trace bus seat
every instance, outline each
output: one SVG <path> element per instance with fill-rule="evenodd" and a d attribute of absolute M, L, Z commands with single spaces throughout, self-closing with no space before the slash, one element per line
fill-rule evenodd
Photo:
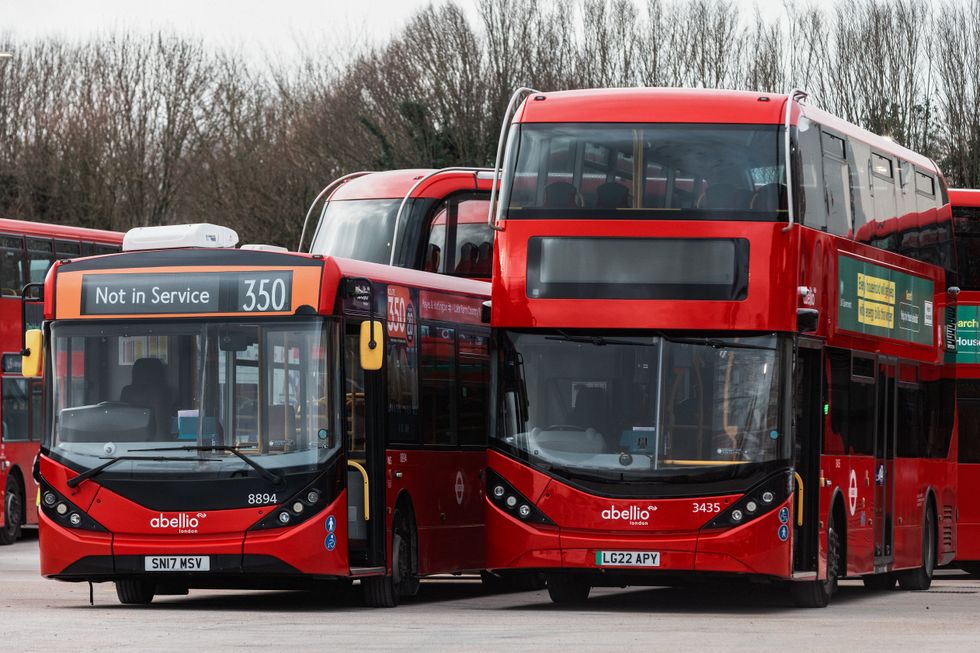
<path fill-rule="evenodd" d="M 159 358 L 139 358 L 133 363 L 131 383 L 123 388 L 120 395 L 120 401 L 135 406 L 151 409 L 156 419 L 157 427 L 157 435 L 169 435 L 171 427 L 171 418 L 174 411 L 171 391 L 166 379 L 166 370 L 164 364 Z"/>
<path fill-rule="evenodd" d="M 785 184 L 771 183 L 760 187 L 754 193 L 750 202 L 750 209 L 758 211 L 769 211 L 786 210 L 787 206 L 786 188 Z"/>
<path fill-rule="evenodd" d="M 614 182 L 607 182 L 597 187 L 596 192 L 596 204 L 597 208 L 619 209 L 631 207 L 630 189 L 622 184 Z"/>
<path fill-rule="evenodd" d="M 554 182 L 545 187 L 544 200 L 544 206 L 548 208 L 578 208 L 581 204 L 577 189 L 573 184 L 566 182 Z"/>
<path fill-rule="evenodd" d="M 699 198 L 696 204 L 697 208 L 702 209 L 746 209 L 750 200 L 745 193 L 729 183 L 717 183 L 710 186 L 705 190 Z"/>

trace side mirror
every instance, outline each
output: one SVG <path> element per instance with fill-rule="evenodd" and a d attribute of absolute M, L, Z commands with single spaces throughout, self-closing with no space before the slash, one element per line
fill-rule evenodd
<path fill-rule="evenodd" d="M 366 371 L 376 371 L 382 368 L 384 352 L 384 342 L 383 327 L 381 321 L 375 320 L 366 320 L 361 323 L 359 347 L 361 368 Z"/>
<path fill-rule="evenodd" d="M 25 336 L 25 347 L 22 353 L 22 376 L 29 378 L 36 378 L 41 376 L 42 365 L 43 361 L 43 332 L 39 329 L 31 329 L 26 331 Z"/>

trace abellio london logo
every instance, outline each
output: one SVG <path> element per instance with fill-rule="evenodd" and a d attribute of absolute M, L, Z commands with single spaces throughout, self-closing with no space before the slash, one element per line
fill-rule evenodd
<path fill-rule="evenodd" d="M 657 510 L 657 506 L 648 506 L 645 508 L 635 505 L 631 505 L 622 509 L 612 506 L 602 511 L 601 518 L 608 520 L 625 521 L 632 525 L 649 525 L 649 521 L 651 514 Z"/>
<path fill-rule="evenodd" d="M 184 513 L 179 513 L 175 516 L 171 517 L 167 517 L 162 513 L 150 520 L 150 527 L 156 529 L 176 529 L 178 533 L 196 533 L 201 521 L 207 517 L 206 513 L 200 512 L 195 515 Z"/>

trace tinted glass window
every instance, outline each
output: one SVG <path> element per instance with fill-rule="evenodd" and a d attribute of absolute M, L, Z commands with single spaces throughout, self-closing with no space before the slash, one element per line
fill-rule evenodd
<path fill-rule="evenodd" d="M 29 282 L 34 283 L 43 282 L 47 272 L 54 261 L 54 257 L 51 240 L 42 239 L 27 238 L 28 260 L 28 268 Z"/>
<path fill-rule="evenodd" d="M 455 333 L 453 329 L 434 325 L 421 325 L 421 383 L 422 405 L 421 415 L 422 429 L 422 442 L 426 444 L 443 445 L 454 445 L 456 441 L 454 430 L 456 405 L 455 362 Z"/>
<path fill-rule="evenodd" d="M 779 126 L 759 125 L 617 124 L 523 124 L 509 148 L 508 174 L 502 191 L 509 217 L 544 217 L 595 216 L 730 219 L 783 220 L 786 214 L 783 143 Z"/>
<path fill-rule="evenodd" d="M 489 362 L 488 353 L 489 339 L 483 336 L 460 333 L 458 345 L 459 356 L 458 367 L 459 395 L 458 402 L 458 420 L 459 444 L 465 445 L 486 446 L 488 431 L 488 410 Z"/>
<path fill-rule="evenodd" d="M 830 429 L 825 430 L 824 453 L 874 455 L 875 403 L 874 360 L 855 357 L 852 365 L 851 352 L 828 348 L 825 353 L 830 374 L 830 397 L 826 409 L 829 414 Z"/>
<path fill-rule="evenodd" d="M 18 237 L 0 237 L 0 293 L 4 296 L 19 296 L 24 285 L 24 274 L 23 263 L 25 256 L 23 239 Z"/>
<path fill-rule="evenodd" d="M 414 344 L 417 340 L 417 334 L 412 334 L 413 344 L 409 344 L 405 339 L 388 338 L 387 361 L 386 372 L 387 376 L 389 431 L 389 441 L 399 443 L 418 443 L 419 396 L 418 365 L 418 349 Z M 414 321 L 409 327 L 415 329 Z"/>
<path fill-rule="evenodd" d="M 957 408 L 958 430 L 958 450 L 959 462 L 966 463 L 980 463 L 980 380 L 964 379 L 958 379 L 957 386 L 958 404 Z"/>
<path fill-rule="evenodd" d="M 463 196 L 451 198 L 439 206 L 430 224 L 429 237 L 424 252 L 423 270 L 477 278 L 489 278 L 491 274 L 493 231 L 487 223 L 489 201 L 484 197 Z"/>
<path fill-rule="evenodd" d="M 319 225 L 310 248 L 311 253 L 386 264 L 390 261 L 391 247 L 397 213 L 402 199 L 383 199 L 379 200 L 346 200 L 329 202 L 321 216 Z M 406 217 L 412 206 L 408 204 L 405 209 Z"/>
<path fill-rule="evenodd" d="M 820 141 L 820 125 L 801 117 L 798 132 L 803 192 L 803 223 L 815 229 L 827 230 L 826 196 L 824 191 L 822 151 Z"/>
<path fill-rule="evenodd" d="M 2 379 L 2 413 L 3 441 L 8 442 L 28 440 L 30 436 L 30 400 L 28 390 L 28 381 L 24 379 Z"/>
<path fill-rule="evenodd" d="M 962 290 L 980 290 L 980 207 L 952 206 L 954 222 L 955 240 L 957 251 L 957 261 L 959 268 L 959 279 Z"/>

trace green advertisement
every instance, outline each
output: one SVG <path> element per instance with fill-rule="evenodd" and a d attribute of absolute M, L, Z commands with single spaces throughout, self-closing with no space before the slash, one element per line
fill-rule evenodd
<path fill-rule="evenodd" d="M 934 325 L 933 302 L 935 291 L 932 281 L 886 268 L 839 253 L 838 258 L 839 286 L 838 317 L 837 328 L 859 333 L 884 337 L 931 346 L 934 341 Z"/>
<path fill-rule="evenodd" d="M 956 353 L 956 363 L 980 364 L 980 306 L 972 305 L 957 305 Z"/>

